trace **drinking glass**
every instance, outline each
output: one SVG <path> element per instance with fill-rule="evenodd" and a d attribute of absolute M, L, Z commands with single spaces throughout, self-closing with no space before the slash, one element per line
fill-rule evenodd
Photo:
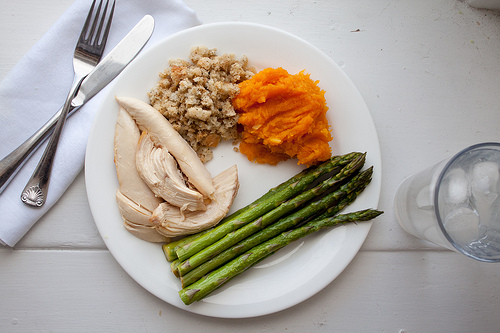
<path fill-rule="evenodd" d="M 401 226 L 407 233 L 440 246 L 462 253 L 474 259 L 486 262 L 500 262 L 500 143 L 489 142 L 473 145 L 438 163 L 405 179 L 399 186 L 394 199 L 394 207 L 396 218 Z"/>

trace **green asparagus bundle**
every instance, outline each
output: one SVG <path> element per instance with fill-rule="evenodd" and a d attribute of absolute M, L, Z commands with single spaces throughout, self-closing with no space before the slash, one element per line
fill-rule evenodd
<path fill-rule="evenodd" d="M 279 206 L 238 229 L 229 233 L 211 245 L 196 253 L 180 264 L 175 266 L 177 270 L 176 274 L 182 276 L 228 248 L 258 231 L 263 229 L 270 225 L 282 217 L 301 207 L 329 190 L 334 189 L 351 176 L 360 170 L 363 165 L 365 160 L 365 154 L 362 154 L 342 169 L 338 173 L 322 182 L 318 185 L 297 195 L 289 200 L 282 203 Z M 306 218 L 317 212 L 308 210 L 309 215 L 303 214 L 301 215 Z"/>
<path fill-rule="evenodd" d="M 204 250 L 195 255 L 201 264 L 197 267 L 191 270 L 183 271 L 181 269 L 182 264 L 177 266 L 178 271 L 176 275 L 180 276 L 183 287 L 187 286 L 201 278 L 206 274 L 224 264 L 238 255 L 267 240 L 283 232 L 292 228 L 324 211 L 322 216 L 327 217 L 333 216 L 355 200 L 358 194 L 364 190 L 371 180 L 372 172 L 372 167 L 361 172 L 340 188 L 314 201 L 301 209 L 294 212 L 282 218 L 271 225 L 251 235 L 245 231 L 255 229 L 251 223 L 234 232 L 246 237 L 235 237 L 241 240 L 237 243 L 223 252 L 212 258 L 209 256 L 202 257 Z"/>
<path fill-rule="evenodd" d="M 181 280 L 183 289 L 178 293 L 187 305 L 201 299 L 227 281 L 294 240 L 320 229 L 344 223 L 367 220 L 378 216 L 381 212 L 369 210 L 334 217 L 355 199 L 371 181 L 373 167 L 361 172 L 367 154 L 356 152 L 335 157 L 317 166 L 309 167 L 288 180 L 272 189 L 255 201 L 227 217 L 217 226 L 209 230 L 163 245 L 164 256 L 171 262 L 171 270 Z M 266 246 L 271 241 L 278 241 L 279 245 Z M 261 249 L 273 247 L 273 250 L 267 252 Z M 243 262 L 242 257 L 252 259 Z"/>
<path fill-rule="evenodd" d="M 200 300 L 233 278 L 267 257 L 294 241 L 322 229 L 351 222 L 365 221 L 370 220 L 380 215 L 383 212 L 375 210 L 364 210 L 356 212 L 323 219 L 315 219 L 307 223 L 301 227 L 284 232 L 273 238 L 261 244 L 256 246 L 225 265 L 214 271 L 198 281 L 179 291 L 179 295 L 183 302 L 187 305 Z"/>
<path fill-rule="evenodd" d="M 198 238 L 202 235 L 208 232 L 214 228 L 211 228 L 206 230 L 198 232 L 198 233 L 186 236 L 175 241 L 168 243 L 162 245 L 162 247 L 164 254 L 168 262 L 174 261 L 178 258 L 177 257 L 176 251 L 179 247 L 189 243 L 189 242 L 193 241 Z"/>
<path fill-rule="evenodd" d="M 210 245 L 214 243 L 229 233 L 257 219 L 268 212 L 277 207 L 282 203 L 292 198 L 303 191 L 322 175 L 333 172 L 338 172 L 344 166 L 364 154 L 355 152 L 344 155 L 331 157 L 331 159 L 317 166 L 308 168 L 298 174 L 287 181 L 270 190 L 262 197 L 245 207 L 225 218 L 215 227 L 211 231 L 204 234 L 192 241 L 177 247 L 175 251 L 178 259 L 183 261 Z"/>

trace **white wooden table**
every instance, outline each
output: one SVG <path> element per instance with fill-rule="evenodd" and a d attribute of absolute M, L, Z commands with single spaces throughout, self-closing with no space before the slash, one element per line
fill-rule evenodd
<path fill-rule="evenodd" d="M 317 46 L 341 66 L 359 89 L 371 112 L 379 135 L 383 161 L 383 183 L 379 208 L 386 212 L 373 226 L 362 249 L 343 273 L 321 292 L 304 302 L 287 310 L 262 317 L 235 320 L 211 318 L 192 314 L 171 306 L 148 293 L 126 274 L 107 250 L 94 224 L 87 201 L 82 172 L 63 197 L 13 249 L 0 248 L 0 332 L 157 332 L 184 331 L 227 332 L 500 332 L 500 265 L 480 263 L 452 252 L 440 249 L 405 234 L 398 225 L 392 211 L 393 196 L 399 183 L 407 176 L 471 144 L 487 141 L 500 141 L 500 12 L 472 8 L 460 0 L 282 0 L 226 1 L 185 0 L 204 23 L 227 21 L 246 21 L 270 25 L 290 32 Z M 73 0 L 15 1 L 1 0 L 0 21 L 0 80 L 71 4 Z"/>

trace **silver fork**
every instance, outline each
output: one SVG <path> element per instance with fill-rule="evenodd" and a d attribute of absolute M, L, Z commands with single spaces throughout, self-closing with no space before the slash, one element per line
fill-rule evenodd
<path fill-rule="evenodd" d="M 53 133 L 40 161 L 22 193 L 21 200 L 28 205 L 36 207 L 41 207 L 46 201 L 52 166 L 62 130 L 73 99 L 78 92 L 81 84 L 85 78 L 98 63 L 102 56 L 109 32 L 115 6 L 114 0 L 111 9 L 108 11 L 109 0 L 107 0 L 103 10 L 102 9 L 103 0 L 101 0 L 96 10 L 94 11 L 96 0 L 94 0 L 91 7 L 75 49 L 73 59 L 74 77 L 73 84 L 64 105 L 60 116 Z"/>

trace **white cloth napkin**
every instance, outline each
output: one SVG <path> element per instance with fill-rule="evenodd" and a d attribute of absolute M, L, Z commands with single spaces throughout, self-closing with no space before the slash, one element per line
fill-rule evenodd
<path fill-rule="evenodd" d="M 19 62 L 0 84 L 0 159 L 6 156 L 47 121 L 63 104 L 72 83 L 73 76 L 72 57 L 77 40 L 91 4 L 91 0 L 77 0 L 62 16 L 43 37 Z M 13 246 L 19 241 L 41 216 L 53 206 L 83 168 L 86 145 L 92 122 L 97 109 L 105 92 L 101 92 L 89 101 L 68 119 L 63 131 L 53 167 L 47 200 L 42 208 L 33 208 L 21 202 L 20 195 L 45 149 L 46 141 L 23 167 L 0 196 L 0 240 L 4 245 Z M 160 40 L 174 33 L 201 23 L 194 12 L 181 0 L 116 0 L 115 11 L 105 53 L 109 52 L 132 28 L 147 13 L 155 18 L 155 31 L 143 51 Z"/>

